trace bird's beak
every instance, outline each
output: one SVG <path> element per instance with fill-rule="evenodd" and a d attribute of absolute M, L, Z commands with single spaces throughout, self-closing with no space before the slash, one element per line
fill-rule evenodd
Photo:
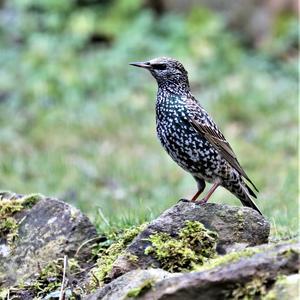
<path fill-rule="evenodd" d="M 133 62 L 131 63 L 128 64 L 134 66 L 138 67 L 143 68 L 144 68 L 148 69 L 152 67 L 151 66 L 149 62 Z"/>

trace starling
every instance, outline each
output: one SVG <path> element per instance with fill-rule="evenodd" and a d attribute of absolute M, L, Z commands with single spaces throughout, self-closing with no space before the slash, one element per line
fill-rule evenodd
<path fill-rule="evenodd" d="M 162 57 L 143 62 L 135 62 L 130 65 L 148 69 L 157 82 L 158 88 L 156 103 L 156 128 L 158 137 L 162 145 L 166 151 L 177 164 L 192 175 L 197 182 L 198 190 L 191 200 L 199 204 L 205 204 L 218 186 L 222 186 L 238 198 L 244 206 L 250 207 L 262 214 L 250 196 L 257 198 L 255 194 L 245 180 L 247 180 L 258 193 L 258 190 L 242 168 L 232 148 L 213 120 L 191 93 L 189 83 L 187 72 L 181 63 L 176 60 L 171 58 Z M 205 181 L 213 184 L 211 188 L 203 199 L 199 201 L 196 200 L 205 188 Z"/>

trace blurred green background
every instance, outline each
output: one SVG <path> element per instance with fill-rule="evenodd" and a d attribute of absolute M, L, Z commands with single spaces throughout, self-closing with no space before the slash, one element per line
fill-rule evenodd
<path fill-rule="evenodd" d="M 298 133 L 297 129 L 298 113 L 298 26 L 294 1 L 247 1 L 247 5 L 235 5 L 230 1 L 210 1 L 74 0 L 0 0 L 0 189 L 23 193 L 39 193 L 60 198 L 82 209 L 101 228 L 105 225 L 123 226 L 142 222 L 151 219 L 183 197 L 190 197 L 197 189 L 192 177 L 176 166 L 162 149 L 156 137 L 154 108 L 156 93 L 156 83 L 147 72 L 128 66 L 129 61 L 145 60 L 158 56 L 171 56 L 183 62 L 189 73 L 193 93 L 214 118 L 235 150 L 241 163 L 260 190 L 258 205 L 273 225 L 272 234 L 276 236 L 296 233 L 298 225 L 298 162 L 297 157 Z M 213 196 L 212 201 L 236 205 L 241 203 L 221 187 Z"/>

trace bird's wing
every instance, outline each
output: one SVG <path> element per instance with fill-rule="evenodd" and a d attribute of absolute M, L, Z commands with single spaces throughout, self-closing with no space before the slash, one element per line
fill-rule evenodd
<path fill-rule="evenodd" d="M 194 98 L 193 101 L 189 103 L 189 121 L 196 131 L 205 137 L 226 161 L 235 169 L 239 172 L 239 174 L 245 178 L 252 184 L 254 188 L 258 191 L 257 189 L 245 172 L 238 161 L 236 156 L 232 148 L 214 122 L 204 109 L 203 109 Z"/>

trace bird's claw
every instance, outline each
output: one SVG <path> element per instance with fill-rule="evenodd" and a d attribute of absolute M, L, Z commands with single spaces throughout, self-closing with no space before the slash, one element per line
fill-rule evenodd
<path fill-rule="evenodd" d="M 205 205 L 207 202 L 207 200 L 206 199 L 203 199 L 199 200 L 194 202 L 194 203 L 201 206 Z"/>
<path fill-rule="evenodd" d="M 178 202 L 178 203 L 183 202 L 190 202 L 190 200 L 186 199 L 180 199 Z"/>

